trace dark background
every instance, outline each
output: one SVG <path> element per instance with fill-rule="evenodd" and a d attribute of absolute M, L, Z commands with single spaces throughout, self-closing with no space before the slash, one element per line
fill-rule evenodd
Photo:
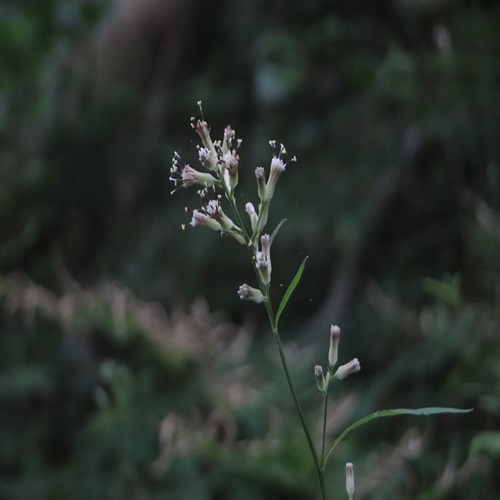
<path fill-rule="evenodd" d="M 310 423 L 319 422 L 321 401 L 312 376 L 314 364 L 326 364 L 330 323 L 341 325 L 340 362 L 359 357 L 363 371 L 334 387 L 328 427 L 331 437 L 358 418 L 381 408 L 433 406 L 475 407 L 471 415 L 379 420 L 353 433 L 329 462 L 327 479 L 329 494 L 344 499 L 344 463 L 354 461 L 358 499 L 491 499 L 499 497 L 500 320 L 500 7 L 498 2 L 449 0 L 335 1 L 67 0 L 4 0 L 0 6 L 0 499 L 309 499 L 317 496 L 316 481 L 305 441 L 285 385 L 263 308 L 238 301 L 237 286 L 254 278 L 247 254 L 237 243 L 202 228 L 180 229 L 190 219 L 183 209 L 200 207 L 194 188 L 170 194 L 169 169 L 174 150 L 194 165 L 198 140 L 189 123 L 200 99 L 215 139 L 229 123 L 242 139 L 239 202 L 256 201 L 254 168 L 269 165 L 273 138 L 299 159 L 281 176 L 272 204 L 269 229 L 287 218 L 273 246 L 273 293 L 276 304 L 306 254 L 310 257 L 301 282 L 282 318 L 282 333 L 294 378 Z"/>

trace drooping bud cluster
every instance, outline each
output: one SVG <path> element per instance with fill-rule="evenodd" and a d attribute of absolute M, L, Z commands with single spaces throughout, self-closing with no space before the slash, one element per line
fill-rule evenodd
<path fill-rule="evenodd" d="M 323 374 L 323 370 L 321 366 L 317 365 L 314 368 L 314 374 L 319 390 L 325 394 L 327 393 L 329 382 L 334 379 L 338 379 L 341 380 L 352 374 L 361 370 L 360 364 L 357 358 L 355 358 L 346 364 L 339 366 L 335 372 L 333 371 L 338 359 L 338 349 L 340 338 L 340 328 L 336 325 L 332 325 L 330 329 L 330 341 L 328 355 L 328 362 L 326 375 Z"/>
<path fill-rule="evenodd" d="M 225 192 L 232 197 L 235 189 L 238 183 L 238 172 L 239 158 L 237 151 L 240 147 L 242 142 L 241 139 L 235 140 L 235 132 L 229 125 L 225 128 L 222 141 L 212 141 L 210 134 L 209 127 L 203 116 L 203 111 L 201 105 L 201 100 L 198 103 L 202 117 L 201 119 L 191 118 L 191 126 L 197 133 L 202 141 L 203 147 L 199 147 L 199 158 L 200 162 L 207 170 L 216 172 L 220 182 L 219 186 L 224 188 Z M 233 149 L 233 142 L 237 143 Z"/>

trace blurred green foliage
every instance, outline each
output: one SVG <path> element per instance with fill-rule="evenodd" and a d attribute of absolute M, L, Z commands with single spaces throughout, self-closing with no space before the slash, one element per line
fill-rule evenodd
<path fill-rule="evenodd" d="M 237 286 L 253 278 L 249 263 L 233 242 L 207 231 L 179 228 L 189 217 L 182 208 L 199 206 L 195 192 L 180 190 L 170 197 L 169 168 L 174 149 L 187 161 L 194 161 L 196 138 L 188 123 L 200 98 L 215 137 L 230 123 L 243 140 L 240 167 L 241 202 L 256 199 L 253 169 L 270 161 L 269 139 L 279 140 L 300 161 L 287 167 L 273 200 L 269 229 L 288 218 L 273 246 L 273 281 L 276 304 L 305 255 L 311 256 L 302 279 L 281 321 L 294 376 L 311 423 L 318 417 L 320 404 L 311 368 L 325 360 L 330 323 L 342 326 L 341 361 L 359 357 L 363 370 L 339 386 L 329 426 L 332 436 L 355 419 L 381 408 L 432 406 L 475 407 L 473 415 L 375 422 L 352 435 L 329 466 L 328 489 L 343 497 L 343 463 L 354 461 L 359 498 L 498 498 L 500 375 L 499 365 L 500 274 L 500 54 L 499 9 L 495 2 L 365 2 L 289 1 L 251 2 L 50 0 L 46 2 L 9 0 L 0 4 L 0 499 L 112 498 L 282 499 L 315 498 L 315 477 L 261 310 L 238 302 Z"/>

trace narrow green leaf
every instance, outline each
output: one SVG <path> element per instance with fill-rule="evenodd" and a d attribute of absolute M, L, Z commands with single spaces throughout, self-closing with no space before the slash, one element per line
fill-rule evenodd
<path fill-rule="evenodd" d="M 468 413 L 474 410 L 472 409 L 461 409 L 442 407 L 425 407 L 427 408 L 411 409 L 401 409 L 381 410 L 373 413 L 357 421 L 343 431 L 333 443 L 325 459 L 324 463 L 325 465 L 330 455 L 338 444 L 344 439 L 344 437 L 354 429 L 371 421 L 377 418 L 388 417 L 402 415 L 409 415 L 424 416 L 448 413 Z"/>
<path fill-rule="evenodd" d="M 462 409 L 443 407 L 423 407 L 425 408 L 411 409 L 401 409 L 383 410 L 375 413 L 380 417 L 402 415 L 411 415 L 424 416 L 437 414 L 450 413 L 468 413 L 473 411 L 473 409 Z"/>
<path fill-rule="evenodd" d="M 278 321 L 291 295 L 298 284 L 301 278 L 308 256 L 306 256 L 302 262 L 295 276 L 291 282 L 282 299 L 277 312 L 274 323 L 274 328 L 276 329 L 278 325 Z"/>
<path fill-rule="evenodd" d="M 284 219 L 280 221 L 280 222 L 276 227 L 273 232 L 270 238 L 270 244 L 272 245 L 273 242 L 278 232 L 281 227 L 287 220 L 288 219 Z"/>

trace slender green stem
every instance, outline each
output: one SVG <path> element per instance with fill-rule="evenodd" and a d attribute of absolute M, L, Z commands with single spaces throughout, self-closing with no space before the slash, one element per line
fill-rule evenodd
<path fill-rule="evenodd" d="M 324 397 L 324 403 L 323 422 L 322 437 L 321 458 L 320 465 L 322 469 L 323 470 L 324 470 L 325 462 L 325 457 L 326 435 L 326 425 L 327 421 L 328 399 L 328 392 L 325 392 Z"/>
<path fill-rule="evenodd" d="M 273 332 L 278 350 L 283 369 L 289 388 L 293 400 L 307 441 L 309 446 L 318 478 L 322 500 L 326 500 L 324 482 L 324 474 L 320 463 L 318 457 L 311 434 L 307 425 L 304 414 L 297 395 L 289 370 L 278 329 L 273 326 Z M 269 301 L 266 301 L 266 308 L 271 325 L 274 325 L 274 313 L 271 305 Z"/>
<path fill-rule="evenodd" d="M 259 283 L 259 287 L 265 298 L 264 302 L 269 321 L 271 326 L 277 347 L 285 377 L 305 435 L 314 464 L 318 479 L 320 490 L 322 500 L 326 500 L 323 466 L 323 460 L 325 441 L 324 431 L 323 433 L 322 456 L 320 463 L 312 437 L 306 422 L 305 417 L 296 392 L 289 370 L 278 329 L 275 320 L 275 314 L 269 296 L 269 286 L 264 283 L 252 262 L 252 266 L 254 270 Z M 248 247 L 252 260 L 255 255 L 255 249 L 253 239 L 255 235 L 249 236 L 244 225 L 235 202 L 222 176 L 219 176 L 226 198 L 229 202 L 233 213 L 244 234 L 244 238 L 248 243 Z"/>
<path fill-rule="evenodd" d="M 290 374 L 284 353 L 281 342 L 278 330 L 276 329 L 273 331 L 276 343 L 285 375 L 292 397 L 302 425 L 303 431 L 306 437 L 314 463 L 317 474 L 321 492 L 322 500 L 326 499 L 325 495 L 323 471 L 320 464 L 311 434 L 306 423 L 302 408 L 298 399 Z"/>

